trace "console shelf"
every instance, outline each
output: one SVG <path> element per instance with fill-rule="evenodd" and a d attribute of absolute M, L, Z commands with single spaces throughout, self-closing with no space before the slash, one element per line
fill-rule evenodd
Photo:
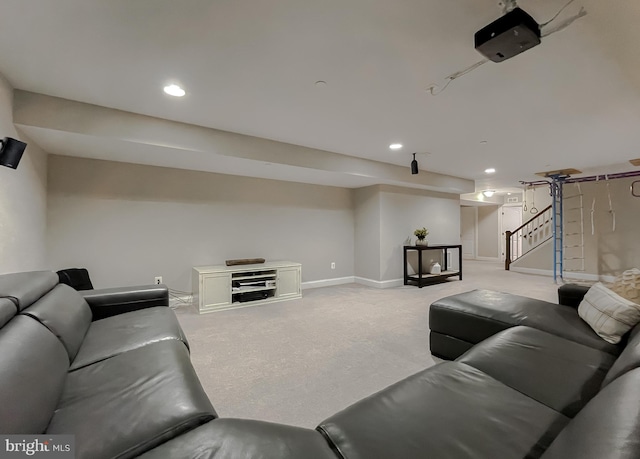
<path fill-rule="evenodd" d="M 450 277 L 458 276 L 462 281 L 462 245 L 444 245 L 422 246 L 404 246 L 404 247 L 404 285 L 417 285 L 420 289 L 425 285 L 445 280 Z M 423 252 L 432 250 L 440 251 L 442 255 L 442 272 L 437 274 L 423 273 Z M 408 274 L 408 270 L 407 255 L 409 251 L 418 251 L 418 273 L 414 274 Z M 458 249 L 458 270 L 450 270 L 448 265 L 447 249 Z"/>
<path fill-rule="evenodd" d="M 282 301 L 301 297 L 301 264 L 287 261 L 258 264 L 229 266 L 218 265 L 212 266 L 194 267 L 192 277 L 194 300 L 197 304 L 199 313 L 205 313 L 236 308 Z"/>

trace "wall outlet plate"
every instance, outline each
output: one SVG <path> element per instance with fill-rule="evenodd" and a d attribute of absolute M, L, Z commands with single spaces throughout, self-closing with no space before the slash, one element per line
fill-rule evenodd
<path fill-rule="evenodd" d="M 154 279 L 154 284 L 158 285 L 163 283 L 163 279 L 162 276 L 156 276 Z"/>

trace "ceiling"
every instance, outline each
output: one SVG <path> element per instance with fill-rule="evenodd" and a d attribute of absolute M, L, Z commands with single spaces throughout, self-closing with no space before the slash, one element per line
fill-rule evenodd
<path fill-rule="evenodd" d="M 451 83 L 446 90 L 434 97 L 426 89 L 434 83 L 442 87 L 447 76 L 482 59 L 473 48 L 473 33 L 501 15 L 496 0 L 277 0 L 55 0 L 2 0 L 0 15 L 0 71 L 14 88 L 199 126 L 249 135 L 360 158 L 407 167 L 415 150 L 422 170 L 475 180 L 477 189 L 517 186 L 519 180 L 536 180 L 535 172 L 568 168 L 593 171 L 608 167 L 618 172 L 638 169 L 627 162 L 640 156 L 640 27 L 640 1 L 575 0 L 558 19 L 562 21 L 584 6 L 589 14 L 566 29 L 543 39 L 543 44 L 501 64 L 488 63 Z M 325 171 L 309 168 L 301 179 L 300 171 L 274 162 L 254 161 L 255 176 L 355 187 L 371 183 L 361 178 L 340 176 L 339 182 Z M 90 137 L 35 128 L 27 133 L 51 153 L 78 155 L 93 148 Z M 520 0 L 519 5 L 541 23 L 551 18 L 568 0 Z M 126 157 L 114 157 L 96 137 L 93 157 L 149 163 L 150 154 L 133 147 Z M 188 93 L 181 100 L 162 94 L 162 87 L 170 82 L 180 83 Z M 190 169 L 217 170 L 209 164 L 205 167 L 192 160 Z M 390 151 L 388 146 L 396 141 L 405 145 L 401 151 Z M 498 171 L 489 177 L 483 171 L 490 166 Z M 235 173 L 223 163 L 219 172 Z"/>

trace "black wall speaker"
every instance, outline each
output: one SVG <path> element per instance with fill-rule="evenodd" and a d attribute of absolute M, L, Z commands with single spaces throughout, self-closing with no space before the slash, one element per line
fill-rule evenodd
<path fill-rule="evenodd" d="M 413 159 L 411 163 L 411 174 L 413 174 L 414 175 L 419 173 L 418 163 L 416 159 L 415 158 L 416 153 L 413 153 Z"/>
<path fill-rule="evenodd" d="M 1 142 L 0 155 L 0 165 L 16 169 L 26 148 L 27 144 L 18 140 L 6 136 Z"/>

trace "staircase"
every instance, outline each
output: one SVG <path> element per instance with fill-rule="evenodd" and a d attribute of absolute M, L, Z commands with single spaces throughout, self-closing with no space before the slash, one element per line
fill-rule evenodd
<path fill-rule="evenodd" d="M 505 270 L 509 270 L 511 263 L 525 255 L 553 237 L 553 214 L 552 205 L 550 205 L 514 230 L 505 232 L 506 241 L 505 260 Z"/>

